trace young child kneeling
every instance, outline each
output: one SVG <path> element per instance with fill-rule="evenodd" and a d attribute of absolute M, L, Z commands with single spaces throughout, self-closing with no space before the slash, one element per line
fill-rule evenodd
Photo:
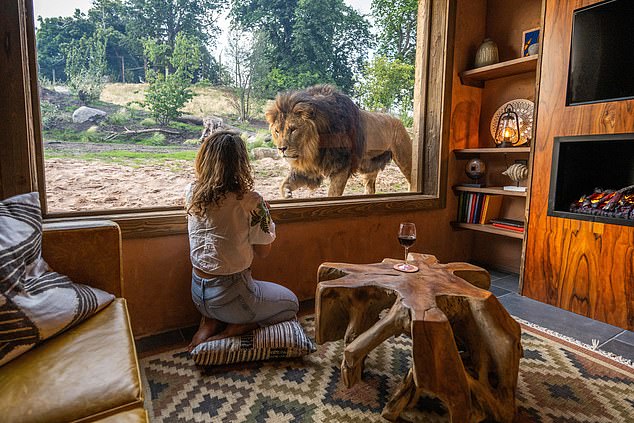
<path fill-rule="evenodd" d="M 292 291 L 278 284 L 255 280 L 251 276 L 250 267 L 254 256 L 267 257 L 275 237 L 275 225 L 271 218 L 267 204 L 259 194 L 253 190 L 253 180 L 246 147 L 239 134 L 227 131 L 214 132 L 203 141 L 195 159 L 195 181 L 188 186 L 186 192 L 186 204 L 191 261 L 193 266 L 191 289 L 193 302 L 202 316 L 201 323 L 189 346 L 190 351 L 199 344 L 206 341 L 245 334 L 260 326 L 266 326 L 295 318 L 299 308 L 298 299 Z"/>

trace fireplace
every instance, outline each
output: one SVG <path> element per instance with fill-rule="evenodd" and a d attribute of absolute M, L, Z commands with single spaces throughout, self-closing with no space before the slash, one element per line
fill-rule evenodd
<path fill-rule="evenodd" d="M 548 215 L 553 216 L 630 226 L 634 226 L 634 206 L 628 206 L 634 198 L 634 159 L 634 133 L 628 134 L 615 134 L 580 136 L 555 137 L 554 141 L 548 209 Z M 605 205 L 612 200 L 609 206 Z M 600 190 L 603 194 L 597 194 Z"/>

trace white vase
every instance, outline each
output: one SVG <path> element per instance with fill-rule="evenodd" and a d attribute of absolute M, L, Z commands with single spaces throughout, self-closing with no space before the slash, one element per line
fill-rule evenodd
<path fill-rule="evenodd" d="M 497 63 L 499 62 L 498 48 L 496 43 L 492 40 L 487 37 L 479 47 L 476 53 L 474 65 L 474 68 L 477 68 Z"/>

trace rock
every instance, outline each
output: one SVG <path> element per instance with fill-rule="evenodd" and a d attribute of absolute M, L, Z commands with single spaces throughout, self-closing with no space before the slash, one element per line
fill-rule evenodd
<path fill-rule="evenodd" d="M 107 116 L 107 113 L 101 110 L 84 106 L 81 106 L 73 112 L 72 117 L 73 123 L 83 123 L 88 121 L 93 122 L 97 122 L 103 119 Z"/>
<path fill-rule="evenodd" d="M 252 150 L 252 152 L 256 160 L 263 159 L 261 158 L 266 158 L 279 159 L 280 157 L 277 149 L 271 148 L 257 147 Z"/>

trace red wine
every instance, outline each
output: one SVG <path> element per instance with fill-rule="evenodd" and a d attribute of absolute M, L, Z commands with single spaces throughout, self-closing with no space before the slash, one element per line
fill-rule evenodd
<path fill-rule="evenodd" d="M 416 237 L 414 236 L 400 236 L 398 237 L 400 245 L 404 247 L 410 247 L 415 243 L 416 239 Z"/>

